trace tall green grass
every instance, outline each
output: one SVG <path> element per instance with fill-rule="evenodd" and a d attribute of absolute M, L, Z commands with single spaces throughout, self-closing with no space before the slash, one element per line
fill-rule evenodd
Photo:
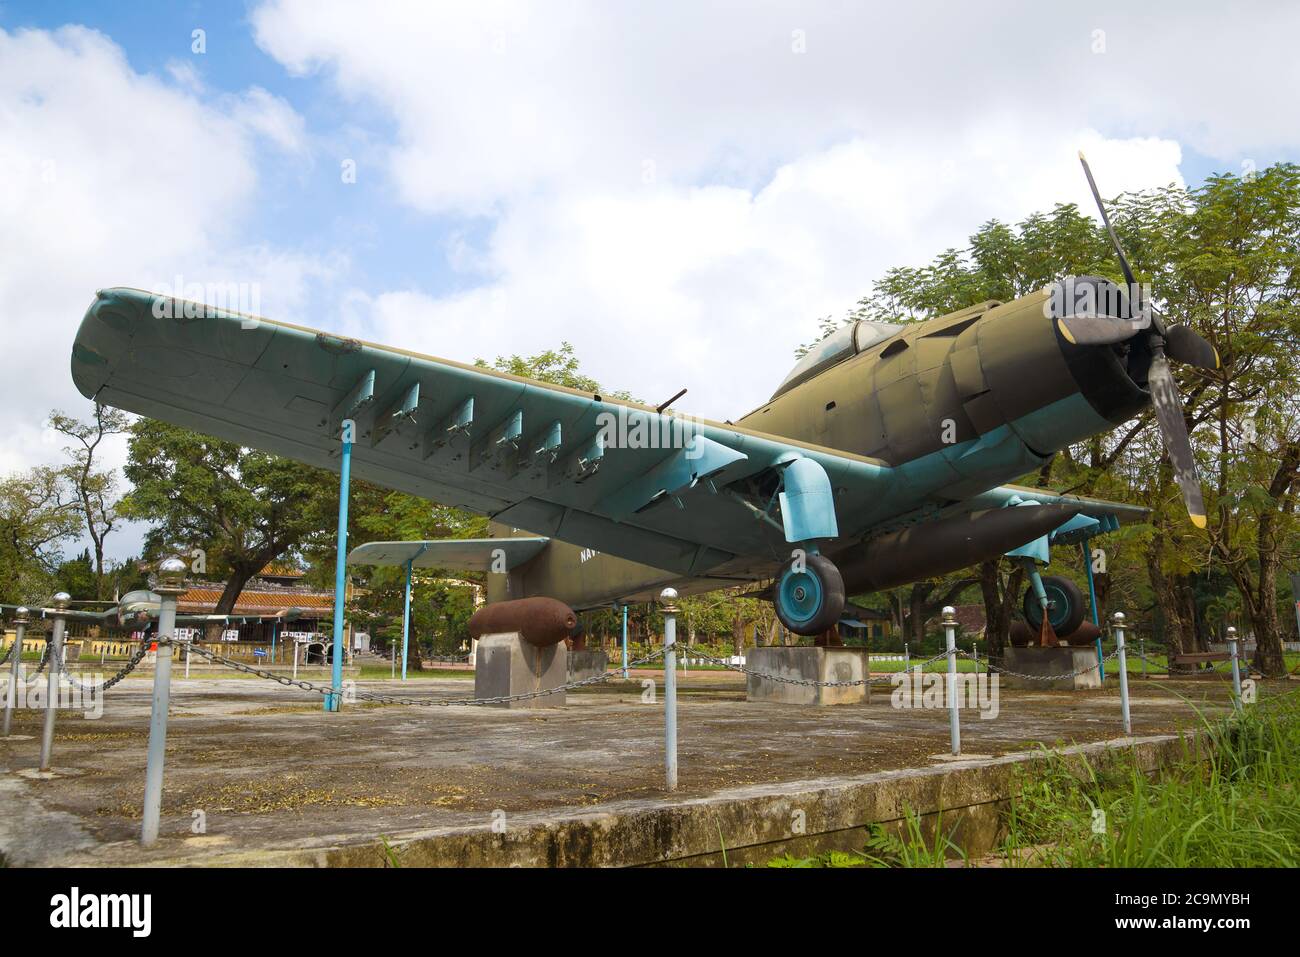
<path fill-rule="evenodd" d="M 1082 867 L 1294 867 L 1300 864 L 1300 701 L 1293 693 L 1248 708 L 1244 713 L 1202 721 L 1208 747 L 1148 776 L 1127 757 L 1100 771 L 1084 762 L 1071 765 L 1056 756 L 1023 774 L 1023 787 L 1011 802 L 1002 854 L 1007 864 Z"/>
<path fill-rule="evenodd" d="M 1136 765 L 1131 753 L 1114 755 L 1095 765 L 1077 755 L 1067 758 L 1053 752 L 1019 769 L 1005 821 L 1006 836 L 994 855 L 984 861 L 1005 866 L 1071 867 L 1300 867 L 1300 694 L 1277 695 L 1228 717 L 1201 718 L 1203 736 L 1177 761 L 1149 775 Z M 800 859 L 788 856 L 772 860 L 769 866 L 794 867 L 893 866 L 937 866 L 966 855 L 940 825 L 937 839 L 927 839 L 915 814 L 909 814 L 902 834 L 894 835 L 876 826 L 865 848 L 849 855 L 838 852 Z"/>

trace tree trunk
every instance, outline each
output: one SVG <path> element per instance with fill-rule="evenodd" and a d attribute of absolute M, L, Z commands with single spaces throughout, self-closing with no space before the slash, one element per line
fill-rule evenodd
<path fill-rule="evenodd" d="M 1016 597 L 1023 579 L 1023 568 L 1017 565 L 1013 568 L 1004 586 L 1000 572 L 1001 558 L 984 561 L 979 566 L 979 581 L 984 604 L 986 623 L 985 637 L 987 654 L 994 663 L 1000 663 L 1005 655 Z"/>
<path fill-rule="evenodd" d="M 909 595 L 908 633 L 910 641 L 916 645 L 918 652 L 925 639 L 925 614 L 926 600 L 934 586 L 933 582 L 919 582 L 912 585 Z"/>
<path fill-rule="evenodd" d="M 994 663 L 1001 663 L 1008 638 L 1009 622 L 1004 618 L 999 571 L 1000 559 L 991 559 L 980 563 L 979 575 L 986 622 L 985 635 L 987 657 Z"/>
<path fill-rule="evenodd" d="M 1261 516 L 1259 535 L 1259 579 L 1257 595 L 1250 617 L 1257 645 L 1252 665 L 1266 677 L 1283 677 L 1286 672 L 1283 654 L 1281 629 L 1277 611 L 1276 588 L 1278 563 L 1277 546 L 1267 539 L 1272 521 L 1266 522 L 1271 516 Z"/>
<path fill-rule="evenodd" d="M 1147 556 L 1151 582 L 1157 605 L 1163 613 L 1163 637 L 1169 659 L 1169 671 L 1186 670 L 1174 667 L 1173 656 L 1189 651 L 1194 641 L 1184 617 L 1176 585 L 1164 571 L 1161 553 L 1164 537 L 1164 529 L 1158 521 L 1153 525 L 1155 532 L 1148 547 Z"/>

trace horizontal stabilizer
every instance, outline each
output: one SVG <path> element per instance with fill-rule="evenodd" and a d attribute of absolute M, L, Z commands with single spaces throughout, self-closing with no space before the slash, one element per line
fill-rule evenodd
<path fill-rule="evenodd" d="M 348 564 L 384 566 L 404 566 L 409 562 L 414 568 L 437 568 L 468 571 L 509 570 L 527 562 L 541 552 L 550 541 L 548 537 L 526 537 L 520 538 L 446 539 L 441 540 L 367 543 L 352 550 L 348 557 Z"/>

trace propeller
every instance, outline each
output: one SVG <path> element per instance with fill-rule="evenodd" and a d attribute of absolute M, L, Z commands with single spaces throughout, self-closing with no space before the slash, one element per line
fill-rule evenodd
<path fill-rule="evenodd" d="M 1162 438 L 1191 521 L 1198 528 L 1206 527 L 1206 512 L 1181 400 L 1167 359 L 1213 371 L 1220 367 L 1219 356 L 1211 344 L 1184 323 L 1168 327 L 1147 303 L 1144 309 L 1132 301 L 1141 295 L 1129 263 L 1110 220 L 1086 159 L 1080 151 L 1079 158 L 1125 279 L 1129 296 L 1128 317 L 1099 314 L 1060 317 L 1058 323 L 1063 336 L 1075 344 L 1111 345 L 1122 343 L 1147 330 L 1152 358 L 1147 374 L 1147 386 L 1151 396 Z"/>

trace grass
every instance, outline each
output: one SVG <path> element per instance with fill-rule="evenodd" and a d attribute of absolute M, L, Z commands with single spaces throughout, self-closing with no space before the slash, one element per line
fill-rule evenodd
<path fill-rule="evenodd" d="M 902 824 L 901 835 L 876 823 L 870 826 L 870 834 L 863 850 L 850 852 L 832 851 L 806 858 L 798 858 L 788 855 L 770 860 L 766 866 L 781 868 L 908 867 L 945 867 L 951 857 L 965 859 L 965 852 L 953 839 L 952 833 L 944 833 L 942 815 L 938 817 L 935 828 L 939 839 L 926 840 L 919 815 L 909 809 Z"/>
<path fill-rule="evenodd" d="M 1130 754 L 1121 754 L 1102 768 L 1047 752 L 1043 760 L 1022 768 L 1005 816 L 1005 839 L 987 862 L 1007 866 L 1056 867 L 1300 867 L 1300 694 L 1288 693 L 1247 708 L 1243 713 L 1202 721 L 1204 749 L 1199 757 L 1189 751 L 1182 759 L 1150 776 L 1135 765 Z M 965 854 L 939 826 L 939 841 L 926 840 L 915 814 L 909 814 L 901 836 L 876 828 L 863 850 L 849 854 L 838 852 L 807 858 L 781 857 L 768 863 L 777 867 L 936 866 Z"/>
<path fill-rule="evenodd" d="M 1103 773 L 1084 765 L 1081 777 L 1057 759 L 1049 759 L 1012 803 L 1003 851 L 1007 864 L 1028 861 L 1047 866 L 1092 867 L 1300 867 L 1300 698 L 1291 693 L 1226 718 L 1202 722 L 1210 745 L 1204 761 L 1189 757 L 1151 778 L 1126 761 Z"/>
<path fill-rule="evenodd" d="M 409 670 L 407 674 L 409 680 L 432 678 L 456 678 L 472 680 L 474 676 L 474 671 L 466 669 L 428 669 L 423 671 Z M 360 666 L 360 673 L 357 677 L 362 680 L 372 680 L 391 679 L 393 674 L 391 665 L 367 665 Z M 400 666 L 397 672 L 400 681 Z"/>

